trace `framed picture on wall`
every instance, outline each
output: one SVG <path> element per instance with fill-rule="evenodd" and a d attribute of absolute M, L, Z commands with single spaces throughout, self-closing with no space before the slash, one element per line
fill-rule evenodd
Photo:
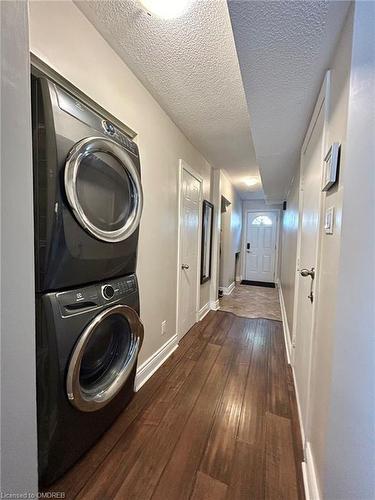
<path fill-rule="evenodd" d="M 202 284 L 209 280 L 211 276 L 211 263 L 212 243 L 213 221 L 213 214 L 214 206 L 209 201 L 205 200 L 203 201 L 202 222 L 202 230 L 201 253 L 201 284 Z"/>
<path fill-rule="evenodd" d="M 330 148 L 324 160 L 323 183 L 322 187 L 322 191 L 328 191 L 336 181 L 337 177 L 338 168 L 340 152 L 340 143 L 333 143 Z"/>

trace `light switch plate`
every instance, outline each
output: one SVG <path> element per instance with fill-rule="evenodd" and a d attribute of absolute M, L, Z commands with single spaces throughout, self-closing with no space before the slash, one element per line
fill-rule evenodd
<path fill-rule="evenodd" d="M 333 234 L 334 222 L 334 207 L 331 207 L 327 209 L 325 215 L 325 223 L 324 227 L 325 233 L 329 235 L 332 234 Z"/>

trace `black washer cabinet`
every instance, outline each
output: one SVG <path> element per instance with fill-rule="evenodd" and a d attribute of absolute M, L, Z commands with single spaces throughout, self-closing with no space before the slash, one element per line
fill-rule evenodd
<path fill-rule="evenodd" d="M 32 101 L 34 180 L 36 292 L 45 292 L 70 288 L 136 272 L 138 228 L 142 210 L 143 199 L 140 175 L 140 164 L 138 146 L 117 127 L 56 84 L 43 77 L 32 76 Z"/>
<path fill-rule="evenodd" d="M 50 293 L 37 296 L 37 382 L 38 437 L 39 476 L 41 485 L 49 485 L 65 472 L 87 450 L 112 423 L 132 397 L 137 359 L 143 340 L 143 327 L 139 317 L 139 293 L 135 274 L 68 291 Z"/>

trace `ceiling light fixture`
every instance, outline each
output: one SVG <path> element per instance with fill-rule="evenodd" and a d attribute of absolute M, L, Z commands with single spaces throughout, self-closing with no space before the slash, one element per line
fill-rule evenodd
<path fill-rule="evenodd" d="M 244 182 L 248 187 L 253 186 L 259 183 L 258 179 L 254 177 L 251 177 L 246 179 L 245 178 Z"/>
<path fill-rule="evenodd" d="M 154 15 L 163 19 L 169 19 L 176 18 L 180 16 L 184 13 L 187 8 L 188 4 L 190 0 L 140 0 L 140 2 L 145 9 L 149 15 Z"/>

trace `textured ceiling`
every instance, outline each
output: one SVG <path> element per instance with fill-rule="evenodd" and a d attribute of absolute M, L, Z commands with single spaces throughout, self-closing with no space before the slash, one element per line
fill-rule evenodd
<path fill-rule="evenodd" d="M 135 0 L 116 0 L 112 1 L 76 1 L 75 3 L 107 41 L 126 63 L 190 140 L 214 167 L 225 169 L 243 198 L 263 197 L 261 185 L 248 188 L 242 180 L 249 176 L 259 176 L 250 129 L 250 123 L 226 0 L 202 0 L 192 1 L 186 13 L 178 19 L 164 20 L 148 16 Z"/>
<path fill-rule="evenodd" d="M 299 157 L 300 149 L 305 133 L 324 74 L 327 70 L 350 3 L 342 1 L 265 1 L 229 0 L 228 5 L 251 121 L 251 129 L 266 198 L 271 202 L 277 202 L 284 198 Z"/>

